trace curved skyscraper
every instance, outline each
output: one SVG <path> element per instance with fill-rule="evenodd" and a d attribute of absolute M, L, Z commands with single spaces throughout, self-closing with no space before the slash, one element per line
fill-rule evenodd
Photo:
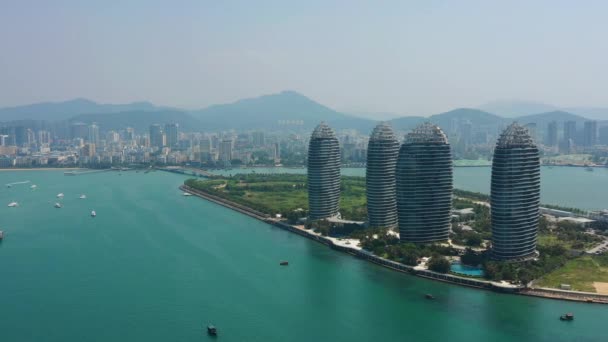
<path fill-rule="evenodd" d="M 504 260 L 513 260 L 524 259 L 535 255 L 536 251 L 537 233 L 540 214 L 539 210 L 540 202 L 540 170 L 539 151 L 525 128 L 514 123 L 502 132 L 497 142 L 492 164 L 491 199 L 492 244 L 492 254 L 495 259 Z"/>
<path fill-rule="evenodd" d="M 401 241 L 423 243 L 447 240 L 451 222 L 452 196 L 453 187 L 452 160 L 451 150 L 446 135 L 439 127 L 430 123 L 424 123 L 407 135 L 403 144 L 400 148 L 396 171 L 397 193 L 398 223 Z"/>
<path fill-rule="evenodd" d="M 385 123 L 381 123 L 374 128 L 369 140 L 367 156 L 366 181 L 367 206 L 369 227 L 394 227 L 397 225 L 396 192 L 395 168 L 399 151 L 399 144 L 391 127 Z"/>
<path fill-rule="evenodd" d="M 339 215 L 340 183 L 340 166 L 341 164 L 339 143 L 333 130 L 323 122 L 316 127 L 311 136 L 308 153 L 308 184 L 309 220 L 316 220 L 333 217 Z"/>

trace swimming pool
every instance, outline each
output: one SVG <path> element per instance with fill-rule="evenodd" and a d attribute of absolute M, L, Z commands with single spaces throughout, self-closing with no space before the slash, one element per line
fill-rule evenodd
<path fill-rule="evenodd" d="M 469 276 L 478 277 L 482 277 L 484 276 L 484 272 L 482 268 L 480 267 L 476 267 L 464 265 L 458 262 L 455 262 L 451 264 L 451 271 L 455 273 L 464 275 Z"/>

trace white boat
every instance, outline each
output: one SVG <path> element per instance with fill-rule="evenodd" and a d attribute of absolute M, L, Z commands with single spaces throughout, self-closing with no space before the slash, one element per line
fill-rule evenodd
<path fill-rule="evenodd" d="M 192 194 L 187 192 L 185 192 L 184 191 L 183 196 L 192 196 Z"/>
<path fill-rule="evenodd" d="M 55 203 L 54 207 L 56 208 L 60 208 L 63 206 L 59 203 Z"/>
<path fill-rule="evenodd" d="M 63 198 L 64 196 L 64 194 L 62 193 L 60 193 L 55 197 L 59 198 Z"/>
<path fill-rule="evenodd" d="M 32 189 L 36 189 L 37 187 L 37 185 L 33 184 L 35 185 L 31 185 L 30 188 Z"/>
<path fill-rule="evenodd" d="M 91 217 L 96 217 L 96 213 L 93 209 L 93 211 L 91 211 Z"/>
<path fill-rule="evenodd" d="M 87 198 L 85 194 L 83 194 L 78 198 L 82 199 L 86 199 Z"/>
<path fill-rule="evenodd" d="M 12 202 L 8 204 L 8 207 L 17 207 L 20 205 L 16 202 Z"/>

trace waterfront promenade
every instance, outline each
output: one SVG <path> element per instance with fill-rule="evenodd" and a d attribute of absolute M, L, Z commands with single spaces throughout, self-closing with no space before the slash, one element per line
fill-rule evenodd
<path fill-rule="evenodd" d="M 341 251 L 390 269 L 429 279 L 453 284 L 505 293 L 510 293 L 538 297 L 592 303 L 608 304 L 608 295 L 584 292 L 558 290 L 543 288 L 528 288 L 518 285 L 513 285 L 507 282 L 494 282 L 476 278 L 462 277 L 451 274 L 438 273 L 423 268 L 410 266 L 380 257 L 359 247 L 355 240 L 327 237 L 301 226 L 294 226 L 266 214 L 245 206 L 185 185 L 180 185 L 181 190 L 252 217 L 272 225 L 326 245 L 336 250 Z"/>

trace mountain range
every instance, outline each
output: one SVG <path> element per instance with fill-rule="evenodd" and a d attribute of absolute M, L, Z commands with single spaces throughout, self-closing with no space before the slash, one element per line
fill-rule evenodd
<path fill-rule="evenodd" d="M 556 112 L 565 112 L 595 120 L 608 120 L 608 108 L 594 107 L 559 107 L 548 104 L 537 102 L 512 100 L 514 101 L 498 101 L 492 102 L 479 106 L 479 109 L 501 116 L 508 118 L 515 118 L 525 116 L 529 116 L 533 114 Z"/>
<path fill-rule="evenodd" d="M 366 134 L 372 130 L 377 121 L 336 111 L 294 91 L 285 91 L 280 93 L 240 100 L 232 103 L 215 105 L 203 109 L 190 111 L 158 106 L 148 102 L 137 102 L 125 104 L 101 104 L 85 99 L 79 99 L 63 102 L 48 102 L 0 109 L 0 122 L 33 120 L 37 121 L 56 122 L 60 121 L 71 122 L 98 123 L 101 128 L 114 129 L 132 127 L 139 131 L 146 131 L 150 124 L 174 122 L 180 124 L 182 131 L 206 131 L 263 129 L 310 130 L 321 121 L 325 121 L 336 129 L 355 129 Z M 430 116 L 408 116 L 389 120 L 396 130 L 407 131 L 425 121 L 430 121 L 447 130 L 455 123 L 469 121 L 473 126 L 495 130 L 515 120 L 523 124 L 535 122 L 541 132 L 550 121 L 562 122 L 571 120 L 576 121 L 581 128 L 583 122 L 589 119 L 571 112 L 554 110 L 553 106 L 524 105 L 520 103 L 517 107 L 521 110 L 525 108 L 552 109 L 545 112 L 512 117 L 513 111 L 504 116 L 480 109 L 468 108 L 461 108 Z M 500 113 L 506 113 L 507 104 L 502 103 Z"/>

